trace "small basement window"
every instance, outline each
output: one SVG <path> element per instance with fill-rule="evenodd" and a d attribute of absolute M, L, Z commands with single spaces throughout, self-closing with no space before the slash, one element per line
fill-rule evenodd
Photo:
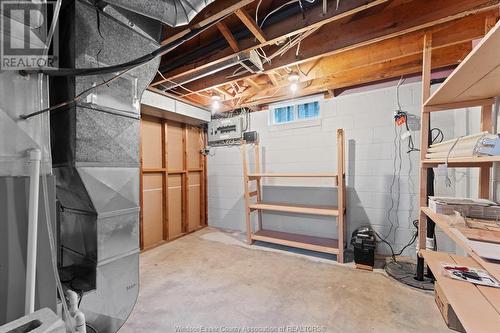
<path fill-rule="evenodd" d="M 274 104 L 269 106 L 270 113 L 271 117 L 270 122 L 275 125 L 284 124 L 301 121 L 305 121 L 320 118 L 320 97 L 316 95 L 316 97 L 304 99 L 299 99 L 282 103 Z"/>

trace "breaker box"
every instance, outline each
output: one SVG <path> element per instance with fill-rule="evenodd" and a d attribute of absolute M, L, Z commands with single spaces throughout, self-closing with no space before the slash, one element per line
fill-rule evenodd
<path fill-rule="evenodd" d="M 231 140 L 238 139 L 242 138 L 242 117 L 232 117 L 230 118 L 214 119 L 209 123 L 208 128 L 208 139 L 209 143 L 214 143 L 226 140 Z"/>

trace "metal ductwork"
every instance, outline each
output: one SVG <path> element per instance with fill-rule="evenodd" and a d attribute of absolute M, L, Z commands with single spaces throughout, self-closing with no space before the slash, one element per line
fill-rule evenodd
<path fill-rule="evenodd" d="M 93 90 L 85 99 L 70 108 L 54 111 L 51 115 L 51 140 L 53 164 L 57 182 L 56 196 L 60 203 L 58 211 L 59 243 L 60 252 L 58 256 L 61 278 L 67 287 L 84 294 L 80 308 L 84 313 L 87 321 L 101 333 L 115 333 L 127 319 L 136 301 L 139 288 L 139 171 L 140 161 L 139 152 L 140 104 L 141 95 L 154 77 L 161 60 L 157 58 L 128 72 L 115 81 Z M 103 67 L 122 63 L 146 54 L 159 47 L 158 43 L 85 1 L 65 1 L 60 17 L 60 56 L 60 66 L 67 68 Z M 108 75 L 53 77 L 50 82 L 51 100 L 52 105 L 71 99 L 83 91 L 112 77 Z"/>
<path fill-rule="evenodd" d="M 251 73 L 259 73 L 263 71 L 263 64 L 259 55 L 254 49 L 248 52 L 241 52 L 234 56 L 228 59 L 202 69 L 193 73 L 185 74 L 175 78 L 173 81 L 168 81 L 161 84 L 160 88 L 165 91 L 173 89 L 180 86 L 202 78 L 216 73 L 228 68 L 238 65 L 242 66 L 247 71 Z"/>
<path fill-rule="evenodd" d="M 154 19 L 173 27 L 181 26 L 187 24 L 201 11 L 215 0 L 155 0 L 141 1 L 119 0 L 105 0 L 106 3 L 132 11 Z"/>

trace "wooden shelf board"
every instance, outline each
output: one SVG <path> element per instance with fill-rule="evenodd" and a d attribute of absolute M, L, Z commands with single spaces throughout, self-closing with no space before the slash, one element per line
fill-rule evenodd
<path fill-rule="evenodd" d="M 473 249 L 459 237 L 457 235 L 453 230 L 456 228 L 450 226 L 450 222 L 452 222 L 452 217 L 448 215 L 438 214 L 428 207 L 420 208 L 424 214 L 428 216 L 431 220 L 435 222 L 438 227 L 442 230 L 459 246 L 467 252 L 475 261 L 492 275 L 498 280 L 500 281 L 500 264 L 496 264 L 481 257 L 473 251 Z"/>
<path fill-rule="evenodd" d="M 500 21 L 489 32 L 472 51 L 460 64 L 445 81 L 427 100 L 424 104 L 426 107 L 482 100 L 495 97 L 500 95 L 500 85 L 497 84 L 500 79 L 500 40 Z"/>
<path fill-rule="evenodd" d="M 338 216 L 339 213 L 337 207 L 327 206 L 296 205 L 279 203 L 261 202 L 255 203 L 250 203 L 248 208 L 255 210 L 264 210 L 285 212 L 292 213 L 296 213 L 313 215 L 334 216 Z"/>
<path fill-rule="evenodd" d="M 269 230 L 260 230 L 253 234 L 252 235 L 252 240 L 267 242 L 282 245 L 331 254 L 338 254 L 338 240 L 334 239 L 296 234 Z"/>
<path fill-rule="evenodd" d="M 446 263 L 478 267 L 477 263 L 468 257 L 447 254 L 447 253 L 422 250 L 420 252 L 426 261 L 451 306 L 467 332 L 492 332 L 497 331 L 500 326 L 500 289 L 482 286 L 478 286 L 464 281 L 455 280 L 445 276 L 441 272 L 441 263 Z"/>
<path fill-rule="evenodd" d="M 338 174 L 330 173 L 316 173 L 318 174 L 310 173 L 253 173 L 255 174 L 250 174 L 247 176 L 252 177 L 270 177 L 297 178 L 308 178 L 310 177 L 315 178 L 336 178 Z"/>
<path fill-rule="evenodd" d="M 480 164 L 496 162 L 500 162 L 500 156 L 473 156 L 475 157 L 470 157 L 448 158 L 448 166 L 452 166 L 456 164 L 464 165 L 468 164 L 473 166 L 475 164 Z M 436 159 L 426 159 L 422 160 L 422 164 L 427 165 L 431 165 L 446 164 L 446 158 L 438 158 Z"/>

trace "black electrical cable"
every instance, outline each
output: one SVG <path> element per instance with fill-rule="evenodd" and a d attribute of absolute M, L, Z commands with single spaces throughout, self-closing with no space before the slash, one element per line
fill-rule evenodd
<path fill-rule="evenodd" d="M 444 135 L 441 129 L 437 128 L 432 128 L 430 131 L 430 135 L 432 139 L 431 142 L 431 144 L 439 143 L 443 141 L 444 139 Z M 435 131 L 437 132 L 437 133 L 434 137 L 432 133 Z"/>
<path fill-rule="evenodd" d="M 91 325 L 87 323 L 86 324 L 85 323 L 86 327 L 91 329 L 94 333 L 98 333 L 98 330 Z"/>
<path fill-rule="evenodd" d="M 192 30 L 177 40 L 164 45 L 150 53 L 127 62 L 111 66 L 96 68 L 65 68 L 55 69 L 51 68 L 34 70 L 25 70 L 20 72 L 27 74 L 32 74 L 41 73 L 50 76 L 83 76 L 115 73 L 119 71 L 131 69 L 146 63 L 158 57 L 165 55 L 185 42 L 197 36 L 228 16 L 227 14 L 221 18 L 203 27 Z"/>

